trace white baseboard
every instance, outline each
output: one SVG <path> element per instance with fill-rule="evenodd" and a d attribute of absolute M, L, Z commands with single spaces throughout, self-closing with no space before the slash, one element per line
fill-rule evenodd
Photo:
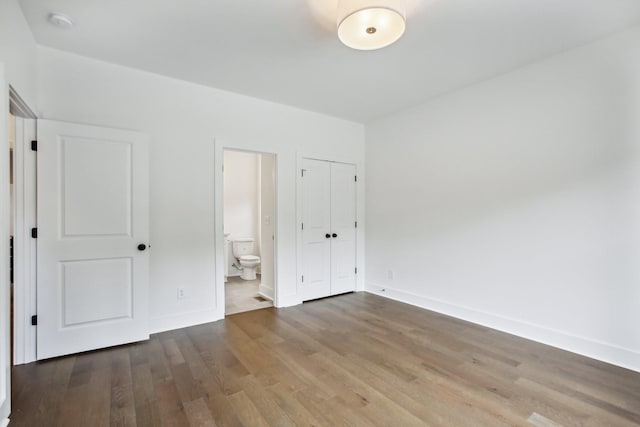
<path fill-rule="evenodd" d="M 162 332 L 212 322 L 223 319 L 225 315 L 220 315 L 216 309 L 208 309 L 195 312 L 182 313 L 169 316 L 150 318 L 150 334 Z"/>
<path fill-rule="evenodd" d="M 585 337 L 578 336 L 568 333 L 496 314 L 483 311 L 424 296 L 411 293 L 370 282 L 366 282 L 366 291 L 370 293 L 457 318 L 505 332 L 595 359 L 618 366 L 640 372 L 640 352 Z"/>
<path fill-rule="evenodd" d="M 276 303 L 275 301 L 275 306 L 278 308 L 282 308 L 294 306 L 301 304 L 302 304 L 302 302 L 301 298 L 297 295 L 292 295 L 286 296 L 278 295 Z"/>
<path fill-rule="evenodd" d="M 273 301 L 274 289 L 265 285 L 261 283 L 259 286 L 258 293 L 263 297 L 272 301 Z"/>

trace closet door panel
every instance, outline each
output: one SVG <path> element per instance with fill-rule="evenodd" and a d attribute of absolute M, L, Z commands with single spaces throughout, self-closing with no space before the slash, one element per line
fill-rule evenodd
<path fill-rule="evenodd" d="M 302 216 L 303 220 L 302 229 L 302 275 L 301 292 L 303 301 L 329 296 L 331 292 L 331 238 L 325 237 L 331 231 L 331 163 L 304 158 L 303 164 L 302 189 Z"/>
<path fill-rule="evenodd" d="M 331 295 L 355 291 L 356 287 L 356 182 L 356 171 L 354 165 L 338 163 L 331 163 L 331 230 L 332 235 L 331 244 Z"/>

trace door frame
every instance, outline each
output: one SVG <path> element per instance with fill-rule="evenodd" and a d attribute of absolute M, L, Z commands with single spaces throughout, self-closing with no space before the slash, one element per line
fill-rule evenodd
<path fill-rule="evenodd" d="M 358 163 L 354 161 L 330 160 L 320 157 L 298 154 L 296 161 L 296 242 L 298 250 L 296 252 L 296 283 L 297 293 L 302 304 L 301 294 L 303 263 L 303 242 L 302 227 L 303 219 L 302 214 L 303 186 L 301 173 L 304 159 L 322 161 L 330 163 L 338 163 L 351 165 L 354 167 L 357 178 L 356 189 L 355 206 L 357 227 L 356 234 L 355 262 L 358 273 L 356 276 L 356 292 L 363 291 L 364 287 L 363 282 L 364 272 L 363 263 L 360 256 L 362 245 L 364 241 L 362 233 L 364 227 L 359 208 L 362 177 L 358 168 Z"/>
<path fill-rule="evenodd" d="M 9 179 L 9 144 L 8 140 L 9 132 L 9 93 L 4 64 L 0 62 L 0 176 L 5 178 L 0 180 L 0 243 L 0 292 L 0 427 L 6 426 L 9 422 L 9 417 L 11 410 L 11 377 L 10 354 L 10 287 L 9 264 L 9 226 L 10 222 L 9 213 L 9 194 L 10 188 Z"/>
<path fill-rule="evenodd" d="M 274 307 L 279 307 L 280 299 L 278 281 L 278 266 L 279 262 L 278 249 L 279 236 L 278 217 L 278 172 L 279 164 L 278 153 L 242 147 L 214 140 L 214 232 L 215 254 L 215 288 L 217 317 L 222 320 L 225 316 L 225 299 L 224 264 L 224 185 L 223 164 L 225 151 L 234 151 L 258 154 L 272 155 L 274 159 L 274 209 L 272 221 L 274 231 L 273 248 L 274 266 L 273 264 L 274 296 L 273 301 Z"/>
<path fill-rule="evenodd" d="M 13 359 L 14 365 L 29 363 L 36 360 L 36 327 L 31 324 L 30 317 L 35 314 L 36 298 L 36 277 L 35 270 L 36 266 L 35 241 L 31 238 L 30 231 L 32 227 L 36 227 L 36 204 L 27 202 L 34 200 L 37 195 L 35 163 L 32 168 L 26 162 L 36 154 L 26 149 L 24 142 L 28 140 L 37 140 L 36 122 L 37 117 L 15 90 L 10 86 L 10 110 L 14 116 L 33 121 L 29 134 L 23 134 L 23 146 L 18 150 L 18 140 L 14 151 L 14 205 L 14 286 L 14 339 L 13 346 L 14 350 Z"/>
<path fill-rule="evenodd" d="M 34 200 L 37 195 L 35 162 L 31 167 L 26 162 L 36 154 L 26 148 L 26 141 L 37 140 L 37 116 L 13 87 L 9 86 L 9 111 L 15 116 L 33 122 L 29 133 L 23 135 L 23 141 L 16 141 L 14 152 L 13 172 L 14 176 L 14 231 L 14 288 L 13 301 L 14 305 L 13 334 L 13 364 L 18 365 L 32 362 L 36 360 L 36 339 L 37 327 L 31 324 L 31 316 L 35 314 L 37 290 L 35 241 L 31 237 L 31 228 L 36 226 L 36 203 L 28 202 Z M 23 143 L 22 148 L 18 149 L 18 143 Z"/>
<path fill-rule="evenodd" d="M 10 327 L 11 323 L 10 308 L 11 301 L 10 292 L 9 255 L 10 217 L 10 206 L 9 153 L 9 113 L 35 120 L 35 115 L 10 84 L 6 80 L 5 65 L 0 62 L 0 176 L 4 176 L 4 180 L 0 179 L 0 185 L 2 189 L 0 193 L 0 236 L 0 273 L 0 370 L 0 378 L 4 377 L 4 381 L 0 382 L 0 407 L 2 411 L 0 415 L 0 426 L 4 427 L 9 423 L 9 419 L 4 417 L 9 415 L 11 408 L 11 354 L 10 350 L 12 343 L 15 348 L 27 342 L 11 343 Z M 22 166 L 14 162 L 14 177 L 22 170 Z M 16 304 L 14 317 L 19 312 L 20 306 Z M 30 256 L 23 265 L 33 262 Z M 21 237 L 13 230 L 16 239 Z M 17 184 L 13 191 L 18 192 Z"/>

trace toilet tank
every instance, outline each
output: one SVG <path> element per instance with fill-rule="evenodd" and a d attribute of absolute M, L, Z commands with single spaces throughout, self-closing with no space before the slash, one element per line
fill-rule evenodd
<path fill-rule="evenodd" d="M 239 238 L 232 241 L 233 252 L 234 256 L 238 258 L 244 255 L 253 255 L 253 249 L 254 239 L 250 238 Z"/>

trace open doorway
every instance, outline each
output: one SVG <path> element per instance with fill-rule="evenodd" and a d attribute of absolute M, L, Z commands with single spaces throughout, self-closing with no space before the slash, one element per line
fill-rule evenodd
<path fill-rule="evenodd" d="M 223 183 L 224 193 L 223 206 L 224 223 L 225 311 L 226 315 L 259 309 L 273 306 L 275 291 L 275 202 L 276 182 L 275 177 L 276 159 L 274 154 L 229 150 L 224 150 L 223 169 Z"/>

